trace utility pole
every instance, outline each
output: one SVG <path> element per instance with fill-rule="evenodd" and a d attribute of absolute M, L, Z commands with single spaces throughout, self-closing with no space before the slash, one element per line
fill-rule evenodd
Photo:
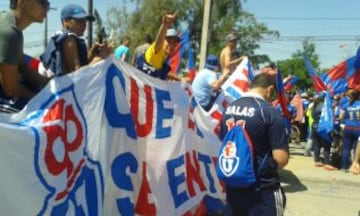
<path fill-rule="evenodd" d="M 44 30 L 44 50 L 46 49 L 48 42 L 48 17 L 46 14 L 45 18 L 45 22 L 44 25 L 45 23 Z"/>
<path fill-rule="evenodd" d="M 93 38 L 93 22 L 88 21 L 88 47 L 91 47 L 92 46 Z M 93 0 L 88 0 L 88 14 L 92 16 L 93 16 Z"/>
<path fill-rule="evenodd" d="M 207 53 L 207 49 L 209 38 L 209 28 L 210 18 L 211 6 L 212 0 L 204 0 L 204 11 L 203 18 L 202 33 L 201 42 L 200 53 L 200 57 L 199 70 L 204 68 L 205 64 L 205 61 Z"/>
<path fill-rule="evenodd" d="M 46 13 L 44 20 L 44 40 L 43 44 L 44 46 L 44 50 L 45 50 L 48 44 L 48 14 Z M 53 10 L 57 10 L 57 8 L 50 8 L 51 9 L 49 11 Z"/>

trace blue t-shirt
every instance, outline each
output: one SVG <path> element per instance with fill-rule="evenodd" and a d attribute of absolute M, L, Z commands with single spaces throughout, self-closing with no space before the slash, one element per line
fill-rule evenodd
<path fill-rule="evenodd" d="M 259 95 L 251 93 L 245 93 L 243 97 L 231 103 L 224 112 L 222 118 L 220 130 L 220 139 L 222 140 L 228 131 L 226 121 L 231 118 L 235 118 L 235 122 L 240 121 L 244 124 L 247 131 L 254 146 L 254 151 L 258 162 L 262 158 L 267 154 L 269 154 L 269 156 L 262 171 L 258 175 L 261 186 L 267 185 L 266 186 L 275 184 L 279 185 L 279 177 L 277 171 L 277 163 L 272 157 L 271 151 L 278 149 L 288 150 L 288 136 L 280 113 Z"/>
<path fill-rule="evenodd" d="M 121 59 L 124 54 L 126 55 L 125 61 L 128 62 L 130 62 L 131 54 L 130 55 L 130 50 L 127 46 L 123 45 L 121 45 L 115 50 L 114 54 L 116 58 Z"/>
<path fill-rule="evenodd" d="M 193 94 L 197 101 L 202 107 L 206 107 L 209 104 L 211 97 L 215 96 L 215 92 L 211 86 L 212 83 L 217 80 L 217 74 L 214 72 L 208 69 L 204 69 L 196 75 L 194 80 L 193 81 L 192 86 L 192 90 Z"/>
<path fill-rule="evenodd" d="M 345 111 L 345 115 L 344 122 L 346 126 L 359 127 L 360 127 L 360 100 L 357 100 L 347 106 L 344 110 Z"/>

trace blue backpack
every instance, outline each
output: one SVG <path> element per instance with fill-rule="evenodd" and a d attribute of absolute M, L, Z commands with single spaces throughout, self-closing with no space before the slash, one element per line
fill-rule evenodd
<path fill-rule="evenodd" d="M 239 188 L 247 187 L 256 186 L 257 182 L 257 173 L 261 170 L 265 163 L 268 156 L 267 153 L 264 158 L 263 157 L 257 170 L 255 168 L 255 164 L 257 161 L 255 155 L 253 144 L 247 132 L 241 125 L 236 125 L 228 131 L 223 140 L 219 151 L 217 164 L 216 171 L 219 178 L 222 181 L 227 185 L 234 187 L 241 187 Z"/>

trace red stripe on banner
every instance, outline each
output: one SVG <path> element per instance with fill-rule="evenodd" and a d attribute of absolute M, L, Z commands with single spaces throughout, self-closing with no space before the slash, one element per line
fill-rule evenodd
<path fill-rule="evenodd" d="M 248 81 L 238 79 L 234 81 L 233 84 L 235 86 L 244 92 L 247 92 L 248 91 L 250 86 Z"/>

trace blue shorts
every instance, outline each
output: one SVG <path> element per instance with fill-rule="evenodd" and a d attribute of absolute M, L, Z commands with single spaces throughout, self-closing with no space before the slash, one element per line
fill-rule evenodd
<path fill-rule="evenodd" d="M 284 211 L 286 202 L 286 198 L 282 188 L 277 186 L 277 189 L 271 190 L 264 190 L 260 191 L 253 188 L 248 189 L 234 188 L 226 186 L 226 192 L 227 206 L 226 215 L 231 216 L 260 216 L 279 216 L 284 215 Z"/>

